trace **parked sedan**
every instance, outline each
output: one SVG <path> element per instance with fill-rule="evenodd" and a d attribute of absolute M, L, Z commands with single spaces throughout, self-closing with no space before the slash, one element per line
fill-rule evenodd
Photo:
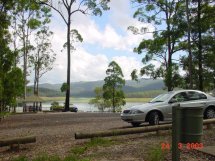
<path fill-rule="evenodd" d="M 122 111 L 121 115 L 121 119 L 127 122 L 132 124 L 134 126 L 138 126 L 142 123 L 145 122 L 149 122 L 150 125 L 154 125 L 159 124 L 159 121 L 167 121 L 172 119 L 172 106 L 176 103 L 180 103 L 181 105 L 188 106 L 197 103 L 204 107 L 203 108 L 204 113 L 203 114 L 205 119 L 215 118 L 215 97 L 213 97 L 203 92 L 195 90 L 179 90 L 177 91 L 173 91 L 166 93 L 160 95 L 156 97 L 149 102 L 141 105 L 137 105 L 126 109 Z"/>

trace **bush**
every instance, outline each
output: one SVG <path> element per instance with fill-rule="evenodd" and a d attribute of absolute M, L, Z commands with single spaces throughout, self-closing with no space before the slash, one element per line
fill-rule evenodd
<path fill-rule="evenodd" d="M 51 110 L 59 110 L 63 109 L 63 106 L 61 106 L 60 107 L 59 102 L 55 101 L 51 103 Z"/>

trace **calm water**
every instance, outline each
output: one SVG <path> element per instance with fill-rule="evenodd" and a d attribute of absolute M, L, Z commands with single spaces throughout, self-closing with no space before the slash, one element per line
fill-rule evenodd
<path fill-rule="evenodd" d="M 98 111 L 98 108 L 93 105 L 91 105 L 87 103 L 80 103 L 76 102 L 72 104 L 77 107 L 79 111 L 88 112 L 94 112 Z M 51 102 L 43 102 L 42 106 L 42 110 L 50 110 L 51 104 L 54 101 L 49 101 Z M 127 102 L 125 106 L 122 107 L 122 109 L 136 105 L 139 105 L 144 103 L 138 102 Z M 16 111 L 18 112 L 22 112 L 23 110 L 23 108 L 21 107 L 17 107 Z M 62 106 L 64 105 L 64 101 L 58 101 L 60 103 L 58 104 Z"/>

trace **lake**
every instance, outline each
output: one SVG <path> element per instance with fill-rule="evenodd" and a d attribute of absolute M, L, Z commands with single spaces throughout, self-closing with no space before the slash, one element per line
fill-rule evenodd
<path fill-rule="evenodd" d="M 86 103 L 80 102 L 82 103 L 78 102 L 73 102 L 75 103 L 71 103 L 78 108 L 78 111 L 89 112 L 95 112 L 99 111 L 98 108 L 93 105 L 87 103 L 86 101 Z M 51 103 L 54 101 L 46 101 L 48 102 L 43 102 L 42 106 L 42 110 L 45 111 L 49 111 L 51 106 Z M 136 105 L 139 105 L 145 103 L 143 102 L 127 102 L 125 106 L 122 106 L 122 109 Z M 21 107 L 17 107 L 16 110 L 18 112 L 22 112 L 23 110 L 23 108 Z M 64 105 L 64 101 L 56 101 L 60 103 L 58 104 L 62 106 Z"/>

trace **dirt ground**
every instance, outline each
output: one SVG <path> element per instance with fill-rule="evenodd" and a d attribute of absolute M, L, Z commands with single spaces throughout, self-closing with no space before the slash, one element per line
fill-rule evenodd
<path fill-rule="evenodd" d="M 21 145 L 19 151 L 12 151 L 7 147 L 0 147 L 0 161 L 7 161 L 20 156 L 27 156 L 28 158 L 32 158 L 43 153 L 50 155 L 57 155 L 62 158 L 68 155 L 72 147 L 79 146 L 89 141 L 89 139 L 79 140 L 75 140 L 74 136 L 75 132 L 84 132 L 82 133 L 127 128 L 132 128 L 131 125 L 121 120 L 119 113 L 114 114 L 112 113 L 73 113 L 70 112 L 66 113 L 48 113 L 26 114 L 12 115 L 4 119 L 0 124 L 0 139 L 36 135 L 36 143 Z M 159 146 L 163 143 L 167 143 L 171 145 L 171 137 L 168 132 L 163 132 L 159 135 L 154 132 L 151 133 L 119 136 L 110 138 L 118 143 L 104 148 L 103 146 L 87 150 L 82 156 L 91 156 L 92 160 L 99 161 L 144 161 L 148 149 L 154 147 Z M 181 151 L 181 160 L 198 161 L 206 161 L 208 160 L 215 161 L 214 157 L 206 155 L 195 150 L 187 150 L 186 148 Z M 204 146 L 211 145 L 215 145 L 215 129 L 204 131 L 203 142 Z M 171 154 L 168 150 L 164 160 L 171 160 Z"/>

